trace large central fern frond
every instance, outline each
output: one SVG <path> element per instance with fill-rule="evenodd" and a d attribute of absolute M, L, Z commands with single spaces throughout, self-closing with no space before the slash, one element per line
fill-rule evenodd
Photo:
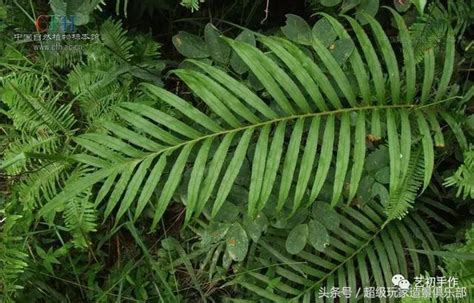
<path fill-rule="evenodd" d="M 101 184 L 96 203 L 107 201 L 105 215 L 109 215 L 118 207 L 117 221 L 130 209 L 136 218 L 141 214 L 158 186 L 160 195 L 154 209 L 153 228 L 158 223 L 181 183 L 188 187 L 185 199 L 187 220 L 202 212 L 208 201 L 212 201 L 211 214 L 216 215 L 228 196 L 244 162 L 249 161 L 251 173 L 248 183 L 248 214 L 256 217 L 274 194 L 277 209 L 293 213 L 301 207 L 311 205 L 318 197 L 333 166 L 335 170 L 331 205 L 335 205 L 344 197 L 344 188 L 350 187 L 344 199 L 351 201 L 356 194 L 365 161 L 366 136 L 387 139 L 390 157 L 390 193 L 395 193 L 403 184 L 401 180 L 409 172 L 413 133 L 420 133 L 424 160 L 423 184 L 426 188 L 432 175 L 434 158 L 433 144 L 444 145 L 440 124 L 441 116 L 452 128 L 457 128 L 446 107 L 446 95 L 453 70 L 454 54 L 454 36 L 448 30 L 443 73 L 437 84 L 434 77 L 434 50 L 427 51 L 423 60 L 424 73 L 419 75 L 408 31 L 401 17 L 393 11 L 403 47 L 403 73 L 387 36 L 375 19 L 366 16 L 382 56 L 377 55 L 367 34 L 355 20 L 346 17 L 355 33 L 355 48 L 349 57 L 347 66 L 341 66 L 330 51 L 315 37 L 312 42 L 312 56 L 290 41 L 276 37 L 259 36 L 259 40 L 269 53 L 239 41 L 224 38 L 264 87 L 268 99 L 260 96 L 222 70 L 200 61 L 190 61 L 199 69 L 181 69 L 174 71 L 208 107 L 204 112 L 172 93 L 150 84 L 142 85 L 149 96 L 160 100 L 180 113 L 172 116 L 150 106 L 138 103 L 122 103 L 116 111 L 121 121 L 104 123 L 104 132 L 79 136 L 75 141 L 89 153 L 77 154 L 74 158 L 86 166 L 96 168 L 94 172 L 72 183 L 59 195 L 47 203 L 41 211 L 43 215 L 60 210 L 65 202 L 94 185 Z M 341 39 L 352 39 L 341 23 L 330 16 L 325 16 Z M 187 167 L 192 167 L 189 178 L 183 173 Z M 348 78 L 349 73 L 355 75 L 355 83 Z M 388 87 L 385 82 L 383 75 L 387 75 Z M 463 145 L 462 133 L 457 132 Z"/>

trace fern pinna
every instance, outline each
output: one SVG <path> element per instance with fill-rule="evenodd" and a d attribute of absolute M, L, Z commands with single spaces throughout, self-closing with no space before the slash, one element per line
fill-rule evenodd
<path fill-rule="evenodd" d="M 187 193 L 182 199 L 186 206 L 186 221 L 198 215 L 208 207 L 211 215 L 216 215 L 228 196 L 244 162 L 250 160 L 251 176 L 248 182 L 247 213 L 254 218 L 270 200 L 276 199 L 275 208 L 290 215 L 302 207 L 307 207 L 315 203 L 332 167 L 334 172 L 331 206 L 351 202 L 356 194 L 365 163 L 366 138 L 386 140 L 390 156 L 390 193 L 393 199 L 386 211 L 389 218 L 402 218 L 412 201 L 399 190 L 417 191 L 418 187 L 405 184 L 413 174 L 421 174 L 423 189 L 428 186 L 434 166 L 434 146 L 444 146 L 440 124 L 446 122 L 453 130 L 462 146 L 467 146 L 466 140 L 452 116 L 451 103 L 458 97 L 450 95 L 449 86 L 454 66 L 454 38 L 451 30 L 446 35 L 443 67 L 439 81 L 435 80 L 435 51 L 425 51 L 423 63 L 417 64 L 408 30 L 401 16 L 391 10 L 398 28 L 402 51 L 402 61 L 378 22 L 370 16 L 365 16 L 376 41 L 374 45 L 361 25 L 351 17 L 345 17 L 356 35 L 351 36 L 339 21 L 327 15 L 323 15 L 340 39 L 351 39 L 355 47 L 348 56 L 348 63 L 342 67 L 332 53 L 316 36 L 312 38 L 309 49 L 279 37 L 258 36 L 262 49 L 231 39 L 223 38 L 247 66 L 264 88 L 264 96 L 260 96 L 241 82 L 220 69 L 202 61 L 190 60 L 194 68 L 174 70 L 176 74 L 207 107 L 203 110 L 162 88 L 149 84 L 142 84 L 143 90 L 149 98 L 163 102 L 176 110 L 177 114 L 171 115 L 144 103 L 136 102 L 120 103 L 116 110 L 119 120 L 105 122 L 101 132 L 83 134 L 73 139 L 84 151 L 72 157 L 92 171 L 72 182 L 57 196 L 44 205 L 40 213 L 48 217 L 61 209 L 65 202 L 93 186 L 97 187 L 96 205 L 104 203 L 106 218 L 116 210 L 115 220 L 119 221 L 128 212 L 137 220 L 149 203 L 154 213 L 152 228 L 157 226 L 179 186 L 187 186 Z M 187 167 L 192 167 L 190 176 L 185 178 L 183 173 Z M 413 157 L 420 158 L 421 164 L 412 162 Z M 158 193 L 157 202 L 151 197 Z"/>

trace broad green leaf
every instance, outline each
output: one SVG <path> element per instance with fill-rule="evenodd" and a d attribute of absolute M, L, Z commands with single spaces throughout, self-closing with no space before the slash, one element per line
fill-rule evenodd
<path fill-rule="evenodd" d="M 339 39 L 329 46 L 329 49 L 336 60 L 340 65 L 344 64 L 353 52 L 355 48 L 354 42 L 350 39 Z"/>
<path fill-rule="evenodd" d="M 283 27 L 281 29 L 283 33 L 288 39 L 300 44 L 307 45 L 311 45 L 312 36 L 310 27 L 306 21 L 302 18 L 296 15 L 290 14 L 286 14 L 286 25 Z"/>
<path fill-rule="evenodd" d="M 341 14 L 345 14 L 350 10 L 356 7 L 360 4 L 361 0 L 343 0 L 343 2 L 341 6 Z"/>
<path fill-rule="evenodd" d="M 233 53 L 232 53 L 231 57 L 230 64 L 234 71 L 241 75 L 248 71 L 248 66 L 241 60 L 237 54 Z M 247 30 L 243 30 L 236 38 L 235 40 L 243 42 L 249 44 L 256 47 L 256 43 L 255 36 L 251 31 Z"/>
<path fill-rule="evenodd" d="M 231 51 L 230 47 L 220 38 L 221 34 L 210 22 L 204 27 L 204 33 L 205 41 L 207 45 L 207 49 L 211 56 L 215 61 L 220 63 L 227 64 L 229 60 Z"/>
<path fill-rule="evenodd" d="M 360 3 L 357 8 L 356 13 L 356 18 L 360 23 L 361 25 L 365 25 L 368 23 L 367 16 L 371 16 L 372 17 L 376 15 L 379 9 L 379 0 L 360 0 Z"/>
<path fill-rule="evenodd" d="M 209 52 L 207 48 L 206 43 L 199 37 L 195 35 L 180 31 L 177 35 L 173 36 L 172 41 L 179 53 L 188 58 L 204 58 L 209 57 Z"/>
<path fill-rule="evenodd" d="M 308 225 L 304 224 L 300 224 L 293 228 L 289 233 L 286 242 L 286 249 L 288 253 L 293 254 L 297 254 L 304 249 L 308 240 L 308 233 L 309 235 Z"/>
<path fill-rule="evenodd" d="M 262 213 L 259 213 L 253 220 L 251 217 L 247 216 L 245 221 L 244 219 L 244 225 L 247 232 L 250 237 L 254 242 L 258 242 L 258 241 L 262 234 L 267 228 L 268 224 L 268 220 L 266 216 Z"/>
<path fill-rule="evenodd" d="M 227 251 L 232 260 L 237 261 L 235 262 L 240 262 L 244 260 L 247 254 L 249 243 L 248 239 L 247 234 L 242 226 L 238 223 L 234 223 L 230 228 L 226 235 Z"/>
<path fill-rule="evenodd" d="M 323 46 L 328 47 L 336 41 L 337 35 L 329 21 L 325 18 L 320 18 L 313 27 L 312 31 L 312 35 L 313 39 L 317 39 L 320 40 Z"/>
<path fill-rule="evenodd" d="M 395 7 L 398 12 L 405 12 L 410 8 L 411 4 L 411 0 L 393 0 L 393 3 Z"/>
<path fill-rule="evenodd" d="M 309 242 L 316 250 L 320 251 L 324 251 L 325 249 L 329 244 L 329 239 L 330 241 L 329 235 L 326 229 L 322 224 L 315 220 L 310 220 L 307 226 L 308 226 L 309 230 L 309 239 L 308 237 Z"/>
<path fill-rule="evenodd" d="M 324 6 L 331 7 L 338 5 L 341 1 L 342 0 L 321 0 L 321 4 Z"/>
<path fill-rule="evenodd" d="M 337 231 L 340 225 L 340 219 L 338 214 L 336 210 L 332 208 L 329 204 L 321 201 L 316 201 L 313 206 L 311 211 L 312 217 L 322 224 L 329 230 L 333 231 Z"/>

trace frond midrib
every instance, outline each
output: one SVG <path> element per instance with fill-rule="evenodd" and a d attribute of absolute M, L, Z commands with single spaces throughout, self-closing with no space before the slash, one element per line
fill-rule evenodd
<path fill-rule="evenodd" d="M 344 113 L 362 111 L 398 109 L 404 109 L 417 110 L 428 107 L 427 105 L 405 104 L 399 104 L 395 105 L 378 105 L 358 107 L 346 108 L 339 109 L 330 111 L 311 113 L 300 114 L 276 118 L 276 119 L 269 120 L 255 124 L 247 125 L 240 127 L 231 129 L 227 129 L 222 131 L 209 134 L 190 140 L 185 141 L 175 145 L 167 147 L 155 152 L 150 153 L 141 158 L 135 158 L 130 161 L 126 161 L 122 163 L 125 166 L 134 162 L 138 163 L 151 157 L 153 158 L 159 156 L 160 154 L 172 152 L 180 148 L 189 144 L 192 144 L 211 138 L 247 130 L 249 129 L 263 127 L 267 125 L 304 118 L 308 118 L 334 115 Z"/>

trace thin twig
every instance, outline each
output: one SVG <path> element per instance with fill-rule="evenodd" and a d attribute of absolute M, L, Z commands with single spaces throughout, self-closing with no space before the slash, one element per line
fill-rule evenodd
<path fill-rule="evenodd" d="M 265 16 L 263 20 L 261 22 L 262 25 L 268 18 L 269 14 L 269 4 L 270 0 L 266 0 L 266 7 L 264 11 L 265 12 Z"/>

